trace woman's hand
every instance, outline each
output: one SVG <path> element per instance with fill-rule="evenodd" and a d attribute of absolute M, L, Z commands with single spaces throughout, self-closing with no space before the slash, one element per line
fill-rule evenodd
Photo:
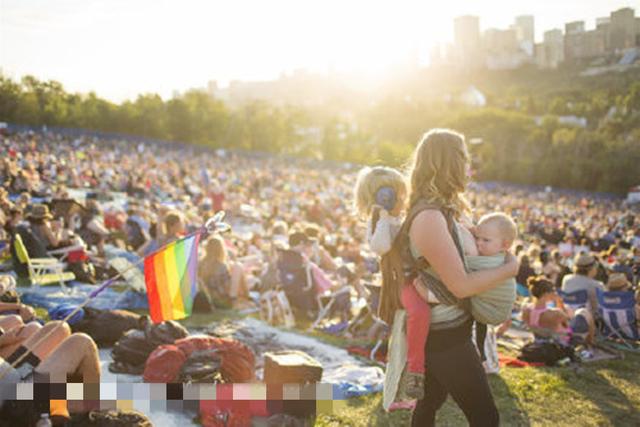
<path fill-rule="evenodd" d="M 517 275 L 519 268 L 519 264 L 517 259 L 511 252 L 507 252 L 505 255 L 505 267 L 509 270 L 507 270 L 510 274 L 510 275 L 515 277 Z"/>

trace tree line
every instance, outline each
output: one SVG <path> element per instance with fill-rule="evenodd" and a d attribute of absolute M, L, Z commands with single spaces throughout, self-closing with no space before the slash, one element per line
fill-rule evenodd
<path fill-rule="evenodd" d="M 35 126 L 42 125 L 102 131 L 216 147 L 249 150 L 363 164 L 405 165 L 413 148 L 423 132 L 431 127 L 449 127 L 460 131 L 477 144 L 470 144 L 478 179 L 623 193 L 631 186 L 640 184 L 640 86 L 637 74 L 621 74 L 595 80 L 575 78 L 575 73 L 546 75 L 525 70 L 518 75 L 501 76 L 494 74 L 454 79 L 450 75 L 436 82 L 417 75 L 390 89 L 370 103 L 360 101 L 357 105 L 283 106 L 261 101 L 252 101 L 234 109 L 202 90 L 192 90 L 166 101 L 156 94 L 139 95 L 137 99 L 116 104 L 100 98 L 94 93 L 85 94 L 69 93 L 57 81 L 41 81 L 30 75 L 17 82 L 0 74 L 0 121 Z M 470 107 L 456 100 L 455 94 L 472 83 L 482 89 L 487 99 L 487 106 L 479 108 Z M 587 118 L 587 127 L 563 122 L 559 117 L 570 115 Z M 434 93 L 432 87 L 440 87 L 440 94 Z M 439 96 L 445 92 L 454 96 Z"/>

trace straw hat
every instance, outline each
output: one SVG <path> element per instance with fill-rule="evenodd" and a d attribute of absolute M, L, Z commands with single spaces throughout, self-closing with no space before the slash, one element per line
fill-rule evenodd
<path fill-rule="evenodd" d="M 623 273 L 611 273 L 607 282 L 607 286 L 608 290 L 613 291 L 624 291 L 628 290 L 631 286 L 625 274 Z"/>
<path fill-rule="evenodd" d="M 27 219 L 52 219 L 53 217 L 50 212 L 48 206 L 44 204 L 34 204 L 29 211 L 26 216 Z"/>

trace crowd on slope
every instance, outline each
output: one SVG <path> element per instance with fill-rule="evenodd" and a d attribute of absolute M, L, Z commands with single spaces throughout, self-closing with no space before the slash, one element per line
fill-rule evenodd
<path fill-rule="evenodd" d="M 47 257 L 48 252 L 80 245 L 89 249 L 89 261 L 97 268 L 88 276 L 98 279 L 110 275 L 108 259 L 114 248 L 135 260 L 196 229 L 217 212 L 224 210 L 234 227 L 231 233 L 209 237 L 200 248 L 199 287 L 206 306 L 245 309 L 257 304 L 250 292 L 263 292 L 278 283 L 277 263 L 287 249 L 299 255 L 299 259 L 313 261 L 312 289 L 309 294 L 289 295 L 293 310 L 312 321 L 317 314 L 316 294 L 350 286 L 354 295 L 366 297 L 369 293 L 362 283 L 376 283 L 378 270 L 376 255 L 370 251 L 365 238 L 366 224 L 353 213 L 353 190 L 357 170 L 351 166 L 328 165 L 306 159 L 289 159 L 221 150 L 210 151 L 200 147 L 173 146 L 85 136 L 68 137 L 57 133 L 28 131 L 0 136 L 0 254 L 8 274 L 27 275 L 15 249 L 15 235 L 21 235 L 30 258 Z M 591 291 L 590 310 L 595 311 L 594 289 L 637 292 L 640 275 L 640 216 L 620 200 L 501 186 L 491 188 L 476 184 L 467 191 L 475 220 L 490 212 L 501 211 L 515 219 L 520 235 L 513 248 L 521 266 L 516 279 L 521 295 L 534 294 L 530 312 L 535 312 L 535 301 L 556 301 L 556 289 L 568 292 L 584 289 Z M 41 353 L 43 361 L 36 373 L 76 372 L 95 380 L 95 352 L 86 337 L 60 327 L 58 336 Z M 34 311 L 16 302 L 0 308 L 0 312 L 15 310 L 16 314 L 0 317 L 0 329 L 25 332 L 26 339 L 1 344 L 10 334 L 0 336 L 0 355 L 10 361 L 15 350 L 50 326 L 30 327 Z M 55 360 L 56 349 L 78 348 L 85 359 L 61 367 Z M 77 209 L 57 209 L 63 201 L 72 201 Z M 351 311 L 341 310 L 340 315 L 349 319 Z"/>

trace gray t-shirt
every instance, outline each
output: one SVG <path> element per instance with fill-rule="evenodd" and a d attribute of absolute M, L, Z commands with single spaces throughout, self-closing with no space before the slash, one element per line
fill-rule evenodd
<path fill-rule="evenodd" d="M 563 277 L 561 289 L 566 293 L 571 293 L 582 290 L 586 290 L 589 297 L 589 302 L 588 307 L 590 311 L 594 312 L 597 306 L 596 289 L 600 289 L 602 291 L 606 291 L 606 289 L 602 282 L 596 280 L 582 275 L 574 274 L 570 274 Z"/>

